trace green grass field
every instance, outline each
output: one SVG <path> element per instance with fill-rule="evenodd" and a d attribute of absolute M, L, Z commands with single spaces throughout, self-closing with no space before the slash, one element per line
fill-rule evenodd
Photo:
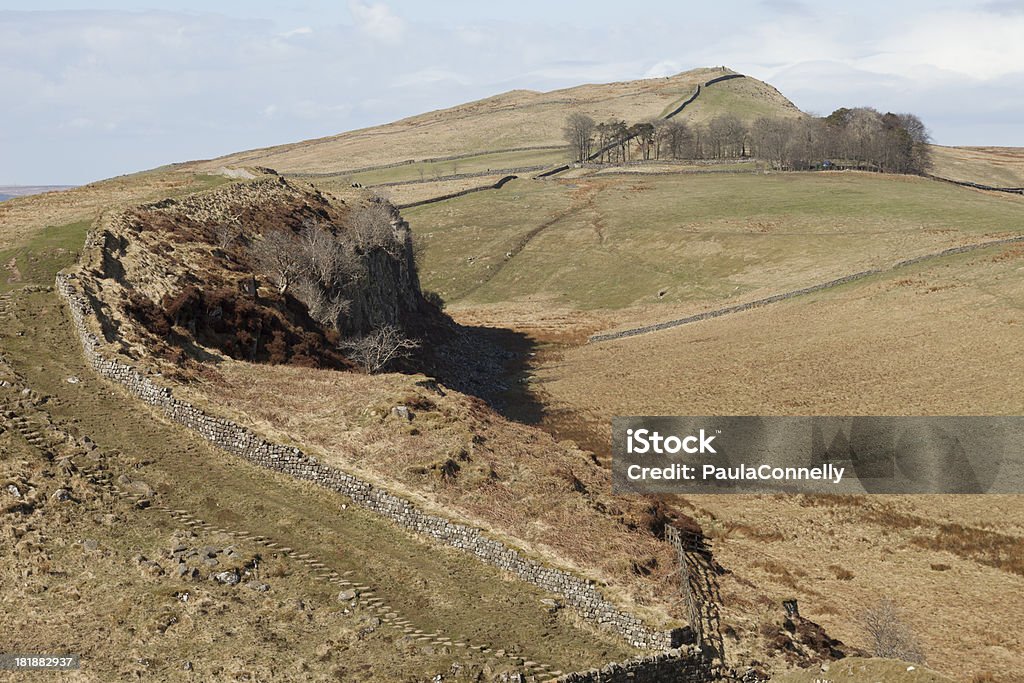
<path fill-rule="evenodd" d="M 29 240 L 22 246 L 0 251 L 0 264 L 4 268 L 0 278 L 0 293 L 26 284 L 51 285 L 58 271 L 74 263 L 83 245 L 86 233 L 92 221 L 83 220 L 59 226 L 50 226 L 31 236 Z"/>
<path fill-rule="evenodd" d="M 583 178 L 551 182 L 518 180 L 499 192 L 486 192 L 405 211 L 418 239 L 426 245 L 421 276 L 424 287 L 438 292 L 450 303 L 488 303 L 539 298 L 582 309 L 616 309 L 639 305 L 716 301 L 764 291 L 783 291 L 957 245 L 1016 233 L 1024 228 L 1024 203 L 1017 197 L 993 196 L 923 179 L 850 173 L 818 174 L 784 174 L 759 175 L 736 174 Z"/>
<path fill-rule="evenodd" d="M 28 284 L 41 285 L 52 285 L 57 272 L 73 264 L 77 258 L 93 220 L 88 208 L 74 220 L 61 224 L 37 223 L 15 237 L 7 248 L 0 249 L 0 292 Z M 168 187 L 160 174 L 136 174 L 138 187 L 132 198 L 137 201 L 148 201 L 166 197 L 181 197 L 228 183 L 232 180 L 221 175 L 201 174 L 183 178 L 176 187 Z M 98 183 L 94 185 L 62 193 L 54 193 L 45 197 L 25 198 L 25 202 L 41 203 L 66 201 L 72 192 L 91 195 L 82 204 L 88 206 L 89 201 L 99 202 L 109 194 L 111 203 L 115 203 L 114 192 L 106 187 L 109 183 Z"/>
<path fill-rule="evenodd" d="M 431 162 L 419 162 L 391 168 L 375 170 L 344 176 L 367 186 L 388 182 L 423 180 L 428 181 L 444 176 L 537 165 L 554 165 L 566 162 L 569 155 L 567 150 L 557 149 L 553 150 L 532 150 L 483 154 L 454 160 Z"/>

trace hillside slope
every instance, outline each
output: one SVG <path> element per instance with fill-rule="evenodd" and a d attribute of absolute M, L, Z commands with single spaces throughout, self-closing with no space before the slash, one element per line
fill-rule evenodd
<path fill-rule="evenodd" d="M 666 78 L 586 85 L 544 93 L 517 90 L 469 103 L 408 118 L 384 125 L 352 131 L 334 136 L 234 154 L 193 165 L 198 169 L 215 169 L 225 166 L 263 165 L 282 172 L 330 172 L 382 165 L 410 160 L 529 147 L 563 146 L 562 128 L 568 112 L 579 111 L 601 121 L 616 117 L 632 123 L 664 116 L 692 94 L 697 85 L 734 71 L 722 67 L 694 69 Z M 748 77 L 716 84 L 709 102 L 693 109 L 698 121 L 728 110 L 743 118 L 755 118 L 762 115 L 799 116 L 799 110 L 772 86 Z"/>

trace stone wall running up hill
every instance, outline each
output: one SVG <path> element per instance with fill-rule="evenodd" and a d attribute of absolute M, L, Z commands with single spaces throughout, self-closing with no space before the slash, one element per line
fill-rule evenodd
<path fill-rule="evenodd" d="M 104 324 L 101 303 L 89 290 L 88 282 L 74 274 L 60 273 L 55 286 L 69 308 L 73 324 L 88 362 L 100 375 L 121 385 L 132 394 L 160 411 L 173 421 L 195 432 L 216 446 L 260 466 L 313 482 L 348 496 L 357 504 L 390 520 L 410 531 L 466 552 L 527 582 L 560 596 L 586 620 L 599 625 L 622 637 L 635 647 L 664 650 L 680 645 L 683 630 L 661 631 L 650 628 L 637 617 L 617 607 L 602 596 L 592 582 L 532 560 L 520 552 L 486 536 L 478 529 L 423 512 L 410 502 L 349 474 L 322 464 L 298 449 L 268 442 L 257 434 L 229 420 L 210 415 L 189 403 L 175 398 L 170 388 L 160 386 L 141 372 L 104 353 L 105 344 L 115 342 L 113 325 Z M 86 243 L 95 249 L 102 241 L 91 238 Z"/>

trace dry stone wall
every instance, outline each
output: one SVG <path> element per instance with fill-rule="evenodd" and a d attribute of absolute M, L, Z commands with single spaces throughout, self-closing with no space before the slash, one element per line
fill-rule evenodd
<path fill-rule="evenodd" d="M 556 679 L 557 683 L 695 683 L 706 681 L 722 680 L 721 672 L 717 671 L 706 658 L 702 656 L 697 648 L 673 650 L 642 658 L 619 663 L 614 662 L 597 669 L 566 674 Z"/>
<path fill-rule="evenodd" d="M 502 149 L 490 150 L 419 159 L 411 159 L 385 164 L 324 172 L 286 172 L 287 176 L 303 178 L 328 177 L 342 175 L 352 175 L 370 171 L 390 169 L 420 163 L 435 163 L 469 158 L 487 155 L 511 153 L 525 151 L 542 151 L 564 149 L 564 145 L 541 145 L 539 146 L 525 146 Z"/>
<path fill-rule="evenodd" d="M 57 290 L 67 304 L 86 359 L 100 375 L 121 385 L 133 395 L 164 413 L 169 419 L 192 430 L 215 445 L 260 466 L 311 481 L 344 494 L 357 504 L 394 522 L 410 531 L 471 554 L 536 586 L 560 596 L 587 621 L 601 625 L 637 647 L 664 650 L 677 646 L 681 642 L 682 630 L 661 631 L 650 628 L 637 617 L 618 608 L 603 597 L 592 582 L 532 560 L 520 552 L 486 536 L 478 529 L 425 513 L 408 501 L 340 470 L 322 464 L 299 449 L 268 442 L 257 434 L 229 420 L 210 415 L 189 403 L 176 399 L 169 388 L 158 385 L 138 370 L 104 354 L 104 345 L 117 340 L 100 336 L 97 331 L 103 330 L 112 336 L 114 327 L 102 325 L 101 303 L 87 291 L 87 283 L 74 274 L 60 273 L 55 281 Z"/>
<path fill-rule="evenodd" d="M 477 192 L 495 189 L 500 189 L 508 182 L 519 177 L 515 175 L 508 175 L 503 177 L 494 184 L 476 187 L 436 197 L 435 197 L 395 206 L 399 209 L 407 209 L 460 197 Z"/>
<path fill-rule="evenodd" d="M 871 269 L 851 274 L 829 281 L 740 304 L 704 312 L 686 317 L 620 331 L 593 335 L 588 339 L 588 343 L 597 343 L 637 336 L 744 311 L 768 305 L 853 282 L 873 275 L 877 275 L 920 263 L 929 260 L 946 256 L 971 252 L 979 249 L 1024 242 L 1024 237 L 1012 237 L 949 248 L 940 252 L 924 255 L 901 261 L 886 269 Z"/>

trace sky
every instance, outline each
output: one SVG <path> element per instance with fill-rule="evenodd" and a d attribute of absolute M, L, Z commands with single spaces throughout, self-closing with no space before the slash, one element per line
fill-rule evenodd
<path fill-rule="evenodd" d="M 1024 0 L 804 2 L 793 0 L 690 2 L 535 0 L 488 2 L 464 0 L 244 0 L 113 0 L 0 2 L 0 184 L 78 184 L 166 164 L 338 133 L 520 88 L 547 90 L 581 84 L 663 76 L 702 66 L 725 66 L 773 84 L 803 110 L 824 115 L 841 106 L 873 106 L 881 110 L 918 113 L 938 144 L 1024 146 Z"/>

